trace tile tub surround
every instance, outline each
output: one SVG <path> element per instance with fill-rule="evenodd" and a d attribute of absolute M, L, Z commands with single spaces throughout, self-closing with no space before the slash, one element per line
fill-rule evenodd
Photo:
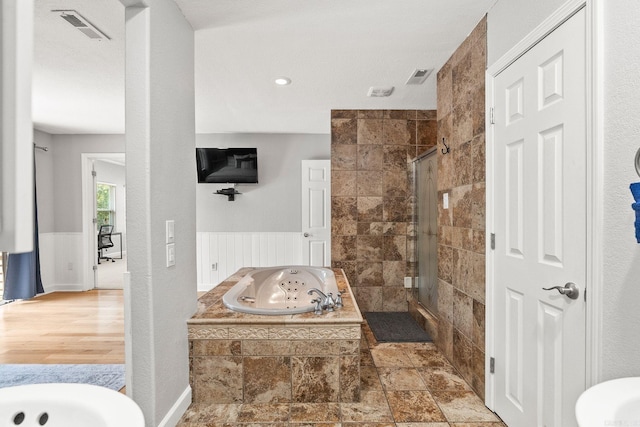
<path fill-rule="evenodd" d="M 344 308 L 320 315 L 312 313 L 271 316 L 240 313 L 229 310 L 222 303 L 223 294 L 252 269 L 244 268 L 198 299 L 198 312 L 188 322 L 190 361 L 190 379 L 194 403 L 209 404 L 261 404 L 355 402 L 360 401 L 360 346 L 362 317 L 343 271 L 334 268 L 339 289 L 343 291 Z"/>
<path fill-rule="evenodd" d="M 361 389 L 362 397 L 360 402 L 318 403 L 232 404 L 217 404 L 193 403 L 178 423 L 178 427 L 210 427 L 215 426 L 240 427 L 266 425 L 273 427 L 299 426 L 322 427 L 506 427 L 497 416 L 487 409 L 456 370 L 441 354 L 433 343 L 378 343 L 365 323 L 361 342 L 362 362 Z"/>
<path fill-rule="evenodd" d="M 404 276 L 413 277 L 415 232 L 412 226 L 412 160 L 436 145 L 437 125 L 435 110 L 331 110 L 332 212 L 332 266 L 344 269 L 351 283 L 358 303 L 363 311 L 407 311 L 407 291 L 404 287 Z"/>

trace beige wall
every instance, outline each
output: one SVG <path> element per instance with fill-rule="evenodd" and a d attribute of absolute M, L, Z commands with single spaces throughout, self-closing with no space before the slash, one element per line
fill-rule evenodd
<path fill-rule="evenodd" d="M 480 395 L 484 397 L 484 382 L 485 274 L 485 82 L 486 56 L 486 19 L 483 19 L 438 73 L 438 142 L 444 139 L 451 148 L 450 154 L 444 154 L 438 149 L 438 242 L 438 329 L 436 343 L 446 356 Z M 443 209 L 443 193 L 449 194 L 449 209 Z"/>
<path fill-rule="evenodd" d="M 412 276 L 413 244 L 411 221 L 411 160 L 436 144 L 437 127 L 435 110 L 333 110 L 331 117 L 332 204 L 332 266 L 344 269 L 358 303 L 362 311 L 407 311 L 407 296 L 402 282 L 405 276 Z"/>

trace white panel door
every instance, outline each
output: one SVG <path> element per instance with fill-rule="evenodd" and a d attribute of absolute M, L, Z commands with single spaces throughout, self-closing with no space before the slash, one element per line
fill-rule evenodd
<path fill-rule="evenodd" d="M 572 427 L 576 425 L 574 407 L 577 397 L 585 388 L 585 309 L 586 251 L 586 140 L 585 13 L 583 9 L 550 34 L 497 76 L 494 81 L 493 176 L 495 249 L 494 253 L 495 369 L 495 410 L 508 426 Z M 564 287 L 568 283 L 575 283 L 579 290 L 578 299 L 572 299 L 556 290 L 542 290 L 554 286 Z"/>
<path fill-rule="evenodd" d="M 331 181 L 330 172 L 330 160 L 302 160 L 302 208 L 303 258 L 303 265 L 330 267 L 331 262 L 331 232 L 330 185 Z"/>

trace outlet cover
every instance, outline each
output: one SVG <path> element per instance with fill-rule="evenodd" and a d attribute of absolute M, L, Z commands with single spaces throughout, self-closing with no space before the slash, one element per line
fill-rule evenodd
<path fill-rule="evenodd" d="M 410 277 L 405 277 L 404 280 L 404 288 L 410 289 L 411 287 L 412 289 L 412 278 Z"/>
<path fill-rule="evenodd" d="M 443 209 L 448 209 L 449 207 L 449 195 L 448 193 L 444 193 L 443 196 Z"/>

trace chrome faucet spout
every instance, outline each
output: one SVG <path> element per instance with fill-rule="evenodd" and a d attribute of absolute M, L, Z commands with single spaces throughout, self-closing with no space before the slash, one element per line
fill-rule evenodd
<path fill-rule="evenodd" d="M 327 297 L 327 295 L 323 293 L 323 292 L 316 288 L 311 288 L 307 293 L 308 295 L 312 295 L 314 292 L 317 293 L 324 301 Z"/>

